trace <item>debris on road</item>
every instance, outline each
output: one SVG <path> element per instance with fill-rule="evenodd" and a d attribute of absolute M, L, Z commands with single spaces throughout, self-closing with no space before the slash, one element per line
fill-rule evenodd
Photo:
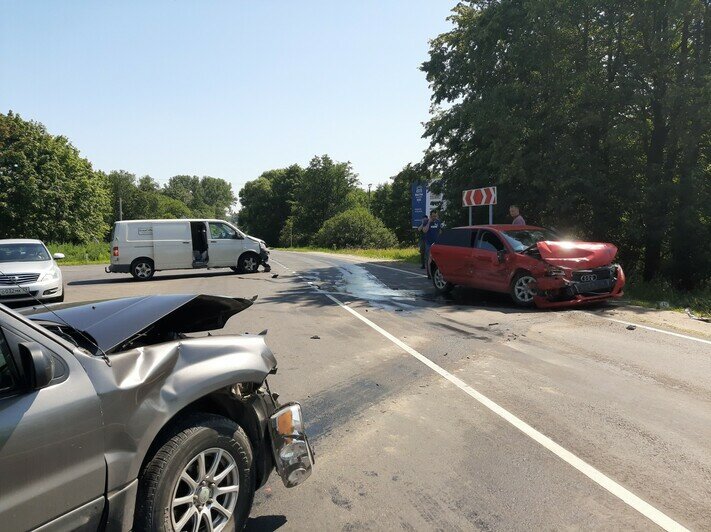
<path fill-rule="evenodd" d="M 704 322 L 709 323 L 711 322 L 711 318 L 704 317 L 698 316 L 693 313 L 690 308 L 685 308 L 685 312 L 690 318 L 695 320 Z"/>
<path fill-rule="evenodd" d="M 270 277 L 274 278 L 278 278 L 279 274 L 277 273 L 274 274 Z"/>
<path fill-rule="evenodd" d="M 636 326 L 634 325 L 629 325 L 625 328 L 628 330 L 635 330 L 636 328 Z"/>
<path fill-rule="evenodd" d="M 488 325 L 489 327 L 493 326 L 498 325 L 500 324 L 497 322 L 492 322 L 494 323 L 489 323 Z"/>
<path fill-rule="evenodd" d="M 316 340 L 320 339 L 320 336 L 316 335 L 314 335 L 309 338 L 311 339 L 316 339 Z"/>

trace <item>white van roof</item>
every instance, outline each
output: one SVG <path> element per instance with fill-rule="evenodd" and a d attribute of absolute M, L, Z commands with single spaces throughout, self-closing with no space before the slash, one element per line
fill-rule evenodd
<path fill-rule="evenodd" d="M 155 223 L 182 222 L 227 222 L 223 219 L 196 218 L 186 219 L 180 218 L 182 219 L 148 219 L 128 220 L 116 221 L 115 224 L 136 223 L 148 223 L 146 222 Z"/>

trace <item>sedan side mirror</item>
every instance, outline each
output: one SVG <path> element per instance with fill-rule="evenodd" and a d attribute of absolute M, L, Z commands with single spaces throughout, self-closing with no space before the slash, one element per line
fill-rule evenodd
<path fill-rule="evenodd" d="M 24 374 L 31 390 L 37 390 L 47 386 L 53 377 L 54 371 L 54 363 L 52 357 L 43 350 L 40 344 L 33 342 L 25 342 L 19 344 L 19 352 Z"/>
<path fill-rule="evenodd" d="M 505 261 L 506 251 L 507 250 L 501 250 L 497 251 L 497 259 L 500 264 L 504 262 Z"/>
<path fill-rule="evenodd" d="M 53 253 L 53 259 L 60 260 L 65 258 L 65 255 L 62 253 L 57 252 L 59 253 Z"/>

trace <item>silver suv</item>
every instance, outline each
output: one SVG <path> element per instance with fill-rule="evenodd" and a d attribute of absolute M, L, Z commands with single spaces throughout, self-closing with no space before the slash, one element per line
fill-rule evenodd
<path fill-rule="evenodd" d="M 41 240 L 22 239 L 5 239 L 0 241 L 0 302 L 23 302 L 32 303 L 38 299 L 47 302 L 60 302 L 64 300 L 64 289 L 61 271 L 54 259 L 64 259 L 63 253 L 55 253 L 52 257 L 44 244 Z"/>
<path fill-rule="evenodd" d="M 256 489 L 265 483 L 274 466 L 286 487 L 296 486 L 310 476 L 314 456 L 305 435 L 301 408 L 296 402 L 280 406 L 268 386 L 266 376 L 276 372 L 276 361 L 261 335 L 208 335 L 196 333 L 222 328 L 230 317 L 252 305 L 252 300 L 204 295 L 157 295 L 105 301 L 39 311 L 35 307 L 22 316 L 0 304 L 0 521 L 2 530 L 139 530 L 143 531 L 240 530 L 247 520 Z"/>

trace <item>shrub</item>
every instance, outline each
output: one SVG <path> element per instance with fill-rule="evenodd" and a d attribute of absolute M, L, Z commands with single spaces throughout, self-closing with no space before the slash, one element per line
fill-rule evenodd
<path fill-rule="evenodd" d="M 332 248 L 384 248 L 395 247 L 397 243 L 396 237 L 390 230 L 386 228 L 381 220 L 375 217 L 367 210 L 361 207 L 356 207 L 336 215 L 326 221 L 314 237 L 314 243 L 320 246 Z"/>

